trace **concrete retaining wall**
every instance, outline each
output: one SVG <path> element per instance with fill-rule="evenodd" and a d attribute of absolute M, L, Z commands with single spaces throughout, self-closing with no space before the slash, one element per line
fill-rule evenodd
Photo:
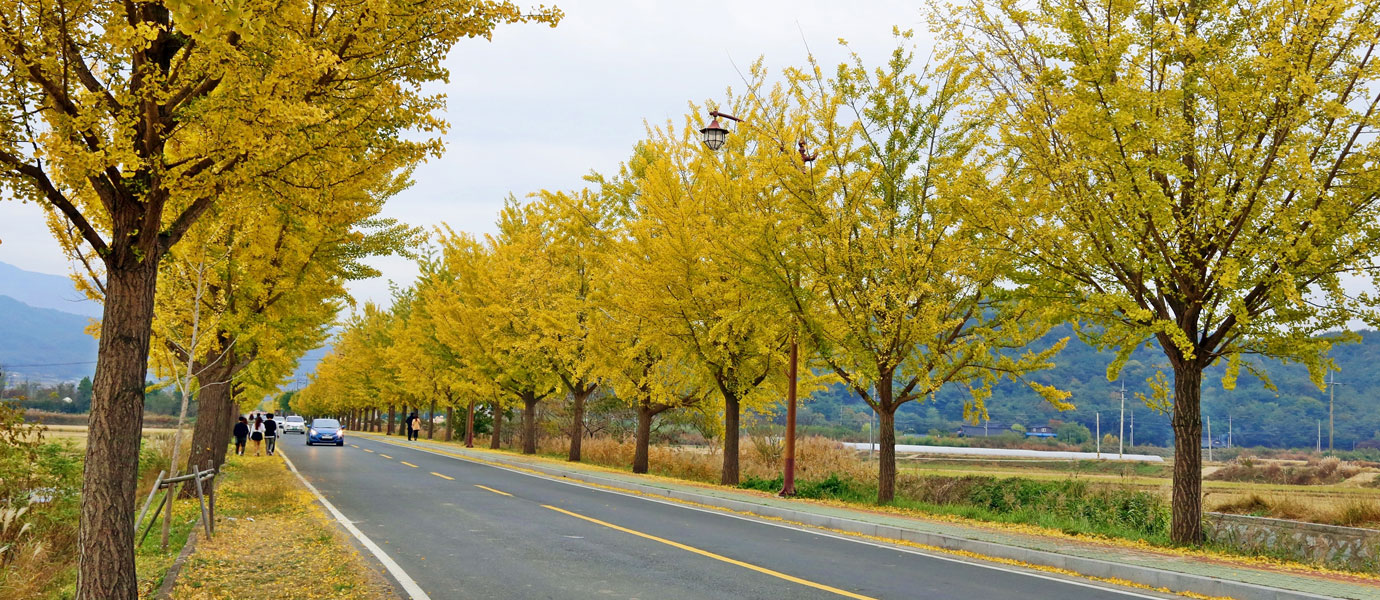
<path fill-rule="evenodd" d="M 1380 530 L 1314 524 L 1296 521 L 1217 513 L 1206 513 L 1206 536 L 1213 542 L 1260 551 L 1269 554 L 1301 561 L 1375 571 L 1380 564 Z"/>

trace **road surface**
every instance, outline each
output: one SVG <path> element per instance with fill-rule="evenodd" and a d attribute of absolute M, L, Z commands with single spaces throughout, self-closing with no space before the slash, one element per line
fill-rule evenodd
<path fill-rule="evenodd" d="M 351 436 L 346 447 L 302 445 L 298 436 L 288 436 L 279 445 L 307 480 L 432 599 L 471 598 L 630 598 L 645 599 L 738 598 L 840 598 L 989 600 L 1047 598 L 1066 600 L 1163 597 L 1100 587 L 1095 583 L 969 563 L 845 537 L 826 535 L 760 521 L 566 483 L 359 436 Z"/>

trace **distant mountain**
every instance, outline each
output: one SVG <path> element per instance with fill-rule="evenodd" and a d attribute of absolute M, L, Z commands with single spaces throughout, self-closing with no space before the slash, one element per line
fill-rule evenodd
<path fill-rule="evenodd" d="M 87 298 L 77 290 L 69 277 L 27 271 L 0 261 L 0 295 L 7 296 L 31 307 L 50 309 L 100 319 L 103 310 L 102 305 Z"/>
<path fill-rule="evenodd" d="M 305 386 L 310 380 L 322 358 L 331 351 L 334 337 L 323 346 L 307 352 L 298 361 L 297 368 L 293 376 L 293 381 L 289 382 L 285 389 L 295 389 Z"/>
<path fill-rule="evenodd" d="M 1202 390 L 1203 412 L 1210 419 L 1213 437 L 1225 442 L 1230 428 L 1233 444 L 1246 446 L 1315 447 L 1321 430 L 1322 446 L 1327 447 L 1329 393 L 1313 385 L 1304 366 L 1257 358 L 1246 359 L 1269 376 L 1276 389 L 1267 389 L 1258 378 L 1243 369 L 1233 391 L 1222 387 L 1223 365 L 1215 365 L 1204 374 Z M 1105 370 L 1114 358 L 1114 352 L 1100 352 L 1075 338 L 1053 360 L 1054 368 L 1028 375 L 1028 379 L 1072 392 L 1073 410 L 1059 412 L 1023 385 L 1004 381 L 995 386 L 986 404 L 992 423 L 1042 425 L 1052 420 L 1077 422 L 1113 435 L 1119 431 L 1121 381 L 1108 383 Z M 1380 438 L 1380 347 L 1380 332 L 1362 329 L 1360 343 L 1335 345 L 1331 354 L 1340 369 L 1335 397 L 1336 448 L 1350 450 L 1352 443 Z M 1173 379 L 1162 352 L 1153 344 L 1136 349 L 1121 375 L 1126 387 L 1127 435 L 1131 436 L 1129 421 L 1134 418 L 1134 438 L 1137 443 L 1169 444 L 1173 437 L 1168 415 L 1148 409 L 1134 394 L 1151 392 L 1146 380 L 1160 369 Z M 923 434 L 931 430 L 953 432 L 963 421 L 963 405 L 969 394 L 959 386 L 950 384 L 933 397 L 903 405 L 896 418 L 898 433 Z M 871 417 L 856 394 L 838 384 L 815 393 L 805 404 L 805 410 L 819 422 L 837 422 L 844 414 L 854 419 L 848 425 L 857 428 L 856 415 Z M 1061 325 L 1031 347 L 1040 350 L 1073 332 L 1069 325 Z"/>
<path fill-rule="evenodd" d="M 0 363 L 11 382 L 27 379 L 42 382 L 75 381 L 94 373 L 98 342 L 84 331 L 91 321 L 90 317 L 44 308 L 33 307 L 6 295 L 0 295 Z"/>

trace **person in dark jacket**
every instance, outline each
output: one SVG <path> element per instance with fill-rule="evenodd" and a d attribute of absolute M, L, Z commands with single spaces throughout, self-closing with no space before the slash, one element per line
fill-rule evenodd
<path fill-rule="evenodd" d="M 249 433 L 248 423 L 246 418 L 241 415 L 233 430 L 233 434 L 235 441 L 235 453 L 240 456 L 244 455 L 247 440 Z"/>
<path fill-rule="evenodd" d="M 277 425 L 273 413 L 269 413 L 264 422 L 264 436 L 266 451 L 267 455 L 272 456 L 275 450 L 275 445 L 277 434 Z"/>

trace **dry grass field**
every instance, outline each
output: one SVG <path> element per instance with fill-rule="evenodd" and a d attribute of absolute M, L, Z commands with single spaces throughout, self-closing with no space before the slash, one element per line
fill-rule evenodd
<path fill-rule="evenodd" d="M 84 449 L 87 437 L 87 425 L 48 425 L 43 436 L 49 441 L 62 441 L 69 442 L 78 448 Z M 142 432 L 145 440 L 162 435 L 172 436 L 176 430 L 169 428 L 144 428 Z M 192 429 L 187 426 L 184 430 L 184 437 L 189 437 Z"/>
<path fill-rule="evenodd" d="M 1380 528 L 1380 487 L 1373 487 L 1380 470 L 1368 463 L 1347 463 L 1331 459 L 1308 461 L 1255 459 L 1251 461 L 1205 463 L 1203 487 L 1205 510 L 1300 520 L 1328 524 Z M 909 456 L 898 459 L 898 468 L 907 473 L 951 476 L 976 475 L 1051 480 L 1075 478 L 1089 482 L 1121 486 L 1155 492 L 1167 501 L 1172 493 L 1172 463 L 1156 464 L 1141 463 L 1129 464 L 1096 461 L 980 460 Z M 1255 470 L 1294 470 L 1296 480 L 1307 480 L 1313 472 L 1338 473 L 1322 476 L 1332 483 L 1277 483 L 1266 481 L 1234 481 L 1221 479 L 1230 470 L 1241 471 L 1243 462 L 1254 463 Z M 864 452 L 860 460 L 868 460 Z"/>

